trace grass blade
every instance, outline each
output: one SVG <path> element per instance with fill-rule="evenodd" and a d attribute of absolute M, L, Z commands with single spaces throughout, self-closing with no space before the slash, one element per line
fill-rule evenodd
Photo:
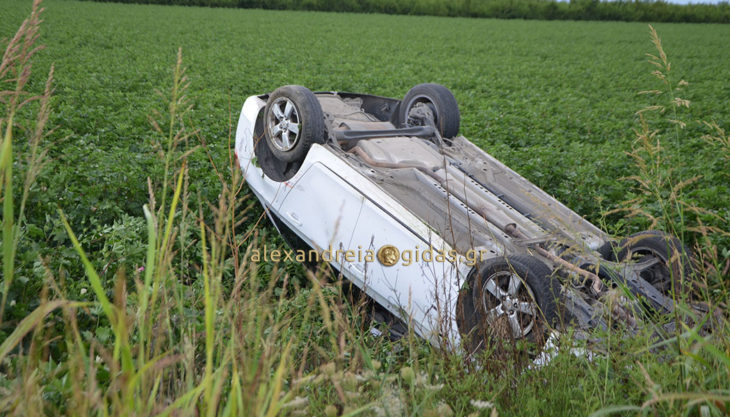
<path fill-rule="evenodd" d="M 16 328 L 0 346 L 0 364 L 8 353 L 10 353 L 21 341 L 25 336 L 29 332 L 43 321 L 46 316 L 55 309 L 66 306 L 73 307 L 80 307 L 86 305 L 85 303 L 70 302 L 65 300 L 55 300 L 43 304 L 37 308 L 20 322 Z"/>

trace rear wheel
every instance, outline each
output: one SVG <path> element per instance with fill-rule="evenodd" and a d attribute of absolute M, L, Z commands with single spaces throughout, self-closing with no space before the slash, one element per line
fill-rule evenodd
<path fill-rule="evenodd" d="M 538 259 L 530 256 L 512 256 L 505 258 L 495 258 L 485 261 L 470 276 L 466 288 L 460 293 L 457 308 L 457 321 L 461 332 L 465 337 L 466 345 L 471 352 L 478 352 L 486 348 L 491 348 L 500 356 L 507 353 L 519 344 L 529 345 L 527 353 L 536 353 L 544 345 L 546 332 L 550 326 L 555 325 L 558 319 L 557 300 L 559 293 L 559 284 L 552 276 L 550 268 Z"/>
<path fill-rule="evenodd" d="M 427 83 L 417 85 L 410 89 L 400 104 L 399 113 L 399 120 L 402 127 L 422 126 L 427 124 L 427 117 L 432 118 L 436 128 L 442 137 L 447 138 L 455 137 L 458 133 L 460 122 L 460 115 L 457 102 L 452 93 L 445 87 L 438 84 Z"/>

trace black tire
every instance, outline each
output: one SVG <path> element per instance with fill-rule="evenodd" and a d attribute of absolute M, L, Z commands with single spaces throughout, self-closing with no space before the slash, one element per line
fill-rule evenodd
<path fill-rule="evenodd" d="M 516 345 L 517 340 L 524 339 L 541 349 L 544 344 L 547 330 L 558 323 L 559 317 L 557 302 L 560 292 L 560 286 L 548 266 L 534 257 L 520 255 L 503 258 L 494 258 L 486 260 L 471 273 L 465 286 L 459 295 L 457 303 L 457 323 L 469 353 L 476 353 L 488 346 L 495 348 L 495 353 L 500 354 L 510 353 L 504 346 Z M 494 295 L 494 289 L 488 288 L 490 281 L 496 283 L 502 291 L 510 292 L 510 281 L 516 275 L 520 279 L 515 298 L 507 297 L 500 300 Z M 520 331 L 516 332 L 511 322 L 513 315 L 518 322 Z M 532 313 L 528 313 L 522 308 L 529 302 Z"/>
<path fill-rule="evenodd" d="M 435 125 L 441 136 L 445 138 L 450 138 L 454 137 L 458 134 L 460 122 L 460 112 L 455 98 L 451 92 L 445 87 L 438 84 L 427 83 L 417 85 L 409 90 L 400 104 L 399 109 L 399 122 L 402 127 L 409 127 L 423 124 L 409 117 L 411 110 L 420 103 L 426 104 L 430 109 L 433 114 Z"/>
<path fill-rule="evenodd" d="M 616 256 L 618 249 L 618 242 L 612 240 L 608 240 L 600 247 L 597 250 L 602 259 L 614 262 L 616 261 Z"/>
<path fill-rule="evenodd" d="M 325 142 L 325 131 L 323 111 L 315 95 L 306 87 L 295 85 L 287 85 L 277 89 L 269 96 L 264 113 L 264 129 L 266 144 L 277 159 L 284 162 L 302 162 L 312 144 Z"/>
<path fill-rule="evenodd" d="M 653 230 L 636 233 L 621 241 L 615 256 L 617 262 L 623 262 L 631 260 L 638 261 L 650 256 L 658 258 L 660 262 L 640 273 L 641 277 L 647 281 L 664 295 L 671 297 L 673 289 L 679 295 L 691 295 L 694 288 L 692 284 L 693 274 L 693 262 L 690 252 L 680 240 L 675 237 L 660 231 Z"/>

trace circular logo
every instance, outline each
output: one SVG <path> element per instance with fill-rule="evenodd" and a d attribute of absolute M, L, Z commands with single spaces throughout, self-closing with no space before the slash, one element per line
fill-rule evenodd
<path fill-rule="evenodd" d="M 399 250 L 395 246 L 391 245 L 384 245 L 378 250 L 377 254 L 377 258 L 380 263 L 385 266 L 392 266 L 396 264 L 399 258 L 400 254 Z"/>

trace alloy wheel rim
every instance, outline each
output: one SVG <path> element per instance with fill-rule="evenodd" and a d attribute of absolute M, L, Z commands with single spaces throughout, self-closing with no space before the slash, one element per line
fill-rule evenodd
<path fill-rule="evenodd" d="M 537 305 L 532 291 L 518 275 L 508 271 L 504 271 L 493 274 L 485 281 L 482 287 L 482 306 L 487 315 L 487 322 L 491 325 L 500 320 L 507 319 L 513 338 L 518 339 L 526 337 L 535 326 L 537 318 Z"/>
<path fill-rule="evenodd" d="M 296 105 L 290 100 L 284 97 L 279 97 L 271 103 L 271 109 L 269 112 L 267 123 L 271 143 L 279 150 L 285 152 L 290 151 L 295 147 L 299 140 L 301 127 L 301 119 Z"/>

